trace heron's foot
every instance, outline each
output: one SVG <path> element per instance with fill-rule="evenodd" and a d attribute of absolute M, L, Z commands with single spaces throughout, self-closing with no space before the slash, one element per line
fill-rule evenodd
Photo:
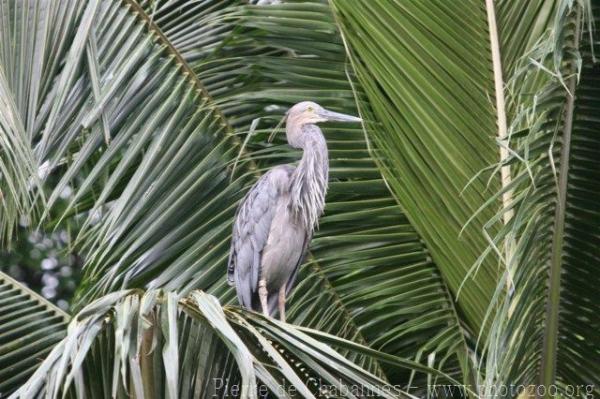
<path fill-rule="evenodd" d="M 285 316 L 285 312 L 286 294 L 286 289 L 285 284 L 284 286 L 280 288 L 279 292 L 278 305 L 279 309 L 280 319 L 284 323 L 286 318 Z"/>
<path fill-rule="evenodd" d="M 265 316 L 270 316 L 268 310 L 268 304 L 267 300 L 268 296 L 268 293 L 266 285 L 266 280 L 262 279 L 260 279 L 258 285 L 258 292 L 261 305 L 262 311 Z"/>

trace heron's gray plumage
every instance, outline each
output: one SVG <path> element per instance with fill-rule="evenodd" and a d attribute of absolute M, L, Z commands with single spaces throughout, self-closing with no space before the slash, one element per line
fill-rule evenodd
<path fill-rule="evenodd" d="M 277 211 L 282 212 L 281 207 L 286 207 L 289 202 L 290 183 L 295 169 L 292 165 L 281 165 L 272 169 L 260 178 L 245 196 L 241 202 L 236 215 L 233 231 L 233 235 L 228 267 L 228 282 L 236 286 L 239 301 L 242 306 L 253 309 L 259 309 L 260 305 L 257 296 L 258 281 L 261 275 L 261 262 Z M 294 267 L 297 267 L 301 259 L 297 259 Z M 303 242 L 306 240 L 306 233 Z"/>
<path fill-rule="evenodd" d="M 245 196 L 238 207 L 233 230 L 231 250 L 228 265 L 228 282 L 235 285 L 240 304 L 248 309 L 261 310 L 259 294 L 259 281 L 266 282 L 268 311 L 271 315 L 278 307 L 280 290 L 284 289 L 286 295 L 293 286 L 299 267 L 306 253 L 311 237 L 325 206 L 329 168 L 327 146 L 323 135 L 316 123 L 328 120 L 357 121 L 361 119 L 325 110 L 313 102 L 298 103 L 288 111 L 286 122 L 286 135 L 288 143 L 293 147 L 303 149 L 303 155 L 297 167 L 282 165 L 273 168 L 260 178 Z"/>

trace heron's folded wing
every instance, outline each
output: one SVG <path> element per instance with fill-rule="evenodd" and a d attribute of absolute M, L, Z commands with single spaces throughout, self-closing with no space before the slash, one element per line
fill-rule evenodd
<path fill-rule="evenodd" d="M 266 244 L 277 203 L 281 197 L 288 193 L 290 179 L 294 168 L 288 165 L 282 165 L 272 169 L 260 178 L 241 201 L 237 211 L 233 229 L 231 249 L 228 265 L 228 284 L 235 284 L 240 302 L 244 306 L 250 308 L 252 295 L 257 289 L 260 271 L 260 263 L 262 251 Z"/>

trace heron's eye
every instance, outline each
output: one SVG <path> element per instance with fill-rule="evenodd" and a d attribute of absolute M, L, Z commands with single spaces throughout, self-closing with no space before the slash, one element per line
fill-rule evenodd
<path fill-rule="evenodd" d="M 312 106 L 308 106 L 307 109 L 308 112 L 313 112 L 314 110 Z"/>

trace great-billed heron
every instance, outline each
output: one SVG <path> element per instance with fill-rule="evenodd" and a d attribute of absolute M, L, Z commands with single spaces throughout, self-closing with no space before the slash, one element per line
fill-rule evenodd
<path fill-rule="evenodd" d="M 261 311 L 268 316 L 278 309 L 281 320 L 285 321 L 285 307 L 286 297 L 291 289 L 319 218 L 323 211 L 328 183 L 329 162 L 326 141 L 317 123 L 329 121 L 360 122 L 360 118 L 330 111 L 313 102 L 305 101 L 294 105 L 286 114 L 286 137 L 289 145 L 303 150 L 303 155 L 297 167 L 290 165 L 278 165 L 263 175 L 248 192 L 237 209 L 228 264 L 228 282 L 235 285 L 239 302 L 245 308 Z"/>

